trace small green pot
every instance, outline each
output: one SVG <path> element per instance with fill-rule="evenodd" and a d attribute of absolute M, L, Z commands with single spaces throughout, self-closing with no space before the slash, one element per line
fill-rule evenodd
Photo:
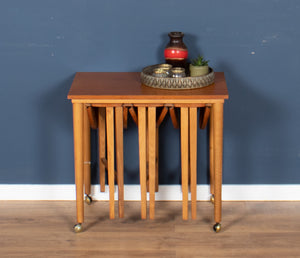
<path fill-rule="evenodd" d="M 190 65 L 189 67 L 190 71 L 190 76 L 193 77 L 201 76 L 206 75 L 209 73 L 209 67 L 207 66 L 195 66 L 191 64 Z"/>

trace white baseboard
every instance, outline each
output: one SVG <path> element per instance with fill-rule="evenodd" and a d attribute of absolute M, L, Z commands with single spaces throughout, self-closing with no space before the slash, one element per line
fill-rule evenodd
<path fill-rule="evenodd" d="M 222 199 L 225 201 L 300 201 L 300 185 L 228 185 L 224 184 L 222 190 Z M 14 184 L 0 184 L 0 200 L 75 200 L 75 186 L 70 184 L 64 185 L 58 185 Z M 156 200 L 161 201 L 178 201 L 182 200 L 181 185 L 160 185 L 158 194 L 156 192 Z M 124 199 L 130 201 L 140 201 L 140 189 L 139 185 L 124 185 Z M 92 196 L 93 200 L 109 200 L 108 186 L 106 186 L 105 192 L 101 194 L 99 185 L 92 185 Z M 209 185 L 197 185 L 197 199 L 200 201 L 206 201 L 210 199 Z M 117 201 L 117 186 L 116 188 L 115 198 Z"/>

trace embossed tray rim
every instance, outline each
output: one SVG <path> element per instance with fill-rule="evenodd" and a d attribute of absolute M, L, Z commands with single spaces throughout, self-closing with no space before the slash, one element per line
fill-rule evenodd
<path fill-rule="evenodd" d="M 155 65 L 148 66 L 144 68 L 143 69 L 141 73 L 141 78 L 142 84 L 143 84 L 150 87 L 162 89 L 178 90 L 195 89 L 205 87 L 210 85 L 214 83 L 214 73 L 213 69 L 209 66 L 209 72 L 207 75 L 195 77 L 188 77 L 176 78 L 168 77 L 164 78 L 152 76 L 152 70 L 160 66 L 157 64 Z"/>

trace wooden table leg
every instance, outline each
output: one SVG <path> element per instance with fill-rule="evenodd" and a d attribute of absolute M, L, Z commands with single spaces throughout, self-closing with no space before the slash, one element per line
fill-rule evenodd
<path fill-rule="evenodd" d="M 123 125 L 124 129 L 127 129 L 128 125 L 128 107 L 124 106 L 126 107 L 123 107 Z"/>
<path fill-rule="evenodd" d="M 156 107 L 148 107 L 148 151 L 149 159 L 148 157 L 149 165 L 149 187 L 150 203 L 149 207 L 150 219 L 154 219 L 155 215 L 155 193 L 156 183 L 155 185 L 156 179 L 155 181 L 156 175 Z"/>
<path fill-rule="evenodd" d="M 121 107 L 116 107 L 115 110 L 115 120 L 116 142 L 116 155 L 118 186 L 118 204 L 119 218 L 123 218 L 124 216 L 124 165 L 123 144 L 123 108 Z"/>
<path fill-rule="evenodd" d="M 109 204 L 110 210 L 109 215 L 110 213 L 110 219 L 114 219 L 115 218 L 114 209 L 114 161 L 114 108 L 112 107 L 107 107 L 106 110 L 106 116 L 107 136 L 107 161 L 108 173 L 109 193 Z"/>
<path fill-rule="evenodd" d="M 188 143 L 189 133 L 188 126 L 189 128 L 188 117 L 188 108 L 186 107 L 181 107 L 181 175 L 182 181 L 181 179 L 182 187 L 182 216 L 183 220 L 188 220 L 188 181 L 189 161 L 189 152 Z"/>
<path fill-rule="evenodd" d="M 98 128 L 97 116 L 96 112 L 97 108 L 91 106 L 87 106 L 86 108 L 89 122 L 90 127 L 95 130 Z"/>
<path fill-rule="evenodd" d="M 129 112 L 132 118 L 136 125 L 138 125 L 138 119 L 137 115 L 135 111 L 135 109 L 132 105 L 129 109 Z"/>
<path fill-rule="evenodd" d="M 169 110 L 169 107 L 165 106 L 164 106 L 157 120 L 156 125 L 156 167 L 155 184 L 155 191 L 158 192 L 159 188 L 159 127 L 160 125 L 163 121 L 167 114 Z"/>
<path fill-rule="evenodd" d="M 214 201 L 214 215 L 216 224 L 214 228 L 217 232 L 220 230 L 221 215 L 222 209 L 222 170 L 223 148 L 223 103 L 214 103 L 213 106 L 213 122 L 214 150 L 214 169 L 215 173 L 214 184 L 214 192 L 215 190 L 214 196 L 215 200 Z"/>
<path fill-rule="evenodd" d="M 211 107 L 210 106 L 207 106 L 200 108 L 200 116 L 199 121 L 200 127 L 201 129 L 205 129 L 206 126 L 210 115 L 210 111 Z"/>
<path fill-rule="evenodd" d="M 149 141 L 149 130 L 147 116 L 148 118 L 147 113 L 147 107 L 146 109 L 146 184 L 147 194 L 149 191 L 149 147 L 148 149 Z"/>
<path fill-rule="evenodd" d="M 192 219 L 196 219 L 197 213 L 197 160 L 197 108 L 191 107 L 193 108 L 189 108 L 189 135 L 190 157 L 190 179 L 191 199 L 191 209 Z"/>
<path fill-rule="evenodd" d="M 214 203 L 214 173 L 215 175 L 214 166 L 214 127 L 214 123 L 213 108 L 211 108 L 210 114 L 210 118 L 209 135 L 209 150 L 210 168 L 210 188 L 211 198 L 211 202 Z"/>
<path fill-rule="evenodd" d="M 159 128 L 157 125 L 156 130 L 156 161 L 155 178 L 155 192 L 158 192 L 159 188 Z"/>
<path fill-rule="evenodd" d="M 177 129 L 179 128 L 179 125 L 175 109 L 174 107 L 169 107 L 169 112 L 174 128 Z"/>
<path fill-rule="evenodd" d="M 73 119 L 74 141 L 74 159 L 75 173 L 76 195 L 77 220 L 78 224 L 74 227 L 84 222 L 84 216 L 83 193 L 83 183 L 84 179 L 83 168 L 83 110 L 84 106 L 80 103 L 73 103 Z M 81 224 L 80 226 L 80 230 L 77 231 L 81 231 Z M 76 232 L 76 227 L 75 229 Z"/>
<path fill-rule="evenodd" d="M 141 217 L 142 219 L 146 219 L 147 215 L 147 201 L 146 172 L 146 108 L 144 107 L 138 107 L 138 124 L 139 146 L 139 160 L 140 176 L 141 198 Z"/>
<path fill-rule="evenodd" d="M 88 108 L 84 107 L 84 125 L 83 138 L 84 136 L 83 143 L 83 152 L 84 172 L 84 182 L 86 198 L 91 198 L 90 197 L 91 189 L 91 149 L 90 134 L 91 134 L 90 130 L 90 126 L 88 114 L 87 109 Z"/>
<path fill-rule="evenodd" d="M 99 149 L 99 168 L 100 186 L 100 190 L 101 192 L 105 192 L 105 165 L 102 161 L 104 158 L 106 161 L 106 111 L 105 107 L 99 107 L 98 110 L 98 139 L 99 145 L 98 143 Z"/>

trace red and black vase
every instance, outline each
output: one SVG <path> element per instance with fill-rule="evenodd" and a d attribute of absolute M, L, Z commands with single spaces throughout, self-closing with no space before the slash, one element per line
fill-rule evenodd
<path fill-rule="evenodd" d="M 184 33 L 180 32 L 171 32 L 168 34 L 170 38 L 170 42 L 167 45 L 164 51 L 164 55 L 165 57 L 166 63 L 170 64 L 174 67 L 179 67 L 186 68 L 187 62 L 188 52 L 187 48 L 184 43 L 183 40 Z"/>

